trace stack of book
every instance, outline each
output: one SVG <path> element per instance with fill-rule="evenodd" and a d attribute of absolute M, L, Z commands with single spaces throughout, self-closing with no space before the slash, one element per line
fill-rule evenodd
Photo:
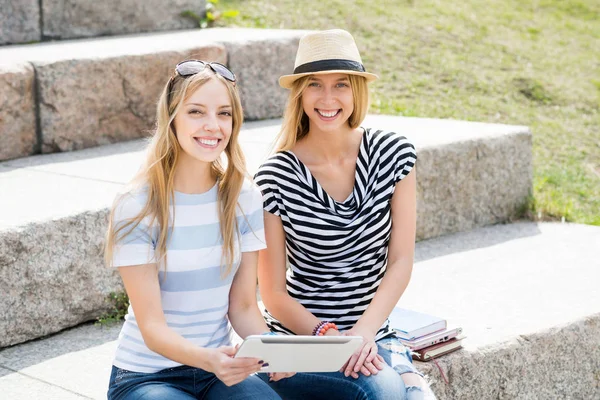
<path fill-rule="evenodd" d="M 395 330 L 402 343 L 411 350 L 413 359 L 421 361 L 428 361 L 462 348 L 462 340 L 466 337 L 462 335 L 462 328 L 458 327 L 448 327 L 446 320 L 435 316 L 411 310 L 395 307 L 389 318 L 391 327 Z"/>

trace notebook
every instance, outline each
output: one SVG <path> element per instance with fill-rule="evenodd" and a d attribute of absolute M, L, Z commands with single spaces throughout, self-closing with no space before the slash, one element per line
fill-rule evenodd
<path fill-rule="evenodd" d="M 433 333 L 434 332 L 446 329 L 446 320 L 435 316 L 411 310 L 395 307 L 389 317 L 390 325 L 396 332 L 401 339 L 410 340 Z"/>
<path fill-rule="evenodd" d="M 441 356 L 460 349 L 462 346 L 462 341 L 464 338 L 464 336 L 460 336 L 444 342 L 412 352 L 412 359 L 420 361 L 427 361 Z"/>
<path fill-rule="evenodd" d="M 463 328 L 457 327 L 455 328 L 449 328 L 439 331 L 420 337 L 410 340 L 405 340 L 400 338 L 401 343 L 413 351 L 419 350 L 424 348 L 430 346 L 447 341 L 461 334 Z"/>

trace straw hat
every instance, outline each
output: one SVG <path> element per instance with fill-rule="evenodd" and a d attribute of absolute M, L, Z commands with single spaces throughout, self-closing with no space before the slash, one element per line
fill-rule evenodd
<path fill-rule="evenodd" d="M 362 76 L 366 78 L 368 82 L 373 81 L 379 77 L 377 75 L 366 72 L 364 67 L 357 47 L 351 34 L 346 31 L 339 29 L 335 29 L 306 34 L 300 40 L 298 50 L 296 56 L 293 74 L 281 76 L 278 81 L 281 87 L 289 89 L 295 81 L 304 76 L 315 74 L 315 75 L 341 73 Z"/>

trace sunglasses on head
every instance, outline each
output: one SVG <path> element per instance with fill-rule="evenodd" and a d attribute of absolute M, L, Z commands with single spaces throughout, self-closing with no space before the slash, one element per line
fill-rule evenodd
<path fill-rule="evenodd" d="M 194 75 L 204 70 L 208 66 L 211 70 L 225 79 L 235 84 L 236 80 L 235 74 L 224 65 L 216 62 L 207 62 L 200 60 L 186 60 L 177 64 L 175 68 L 176 74 L 184 78 Z M 169 82 L 168 93 L 170 98 L 175 76 L 173 76 Z"/>

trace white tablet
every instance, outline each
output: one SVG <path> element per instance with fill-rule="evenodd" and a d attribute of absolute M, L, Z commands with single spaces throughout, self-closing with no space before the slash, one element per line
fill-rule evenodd
<path fill-rule="evenodd" d="M 251 335 L 246 338 L 237 351 L 235 357 L 251 357 L 258 358 L 269 364 L 268 367 L 264 367 L 261 371 L 266 372 L 334 372 L 340 369 L 357 349 L 358 350 L 363 342 L 363 338 L 359 336 L 311 336 L 289 335 L 273 336 Z"/>

